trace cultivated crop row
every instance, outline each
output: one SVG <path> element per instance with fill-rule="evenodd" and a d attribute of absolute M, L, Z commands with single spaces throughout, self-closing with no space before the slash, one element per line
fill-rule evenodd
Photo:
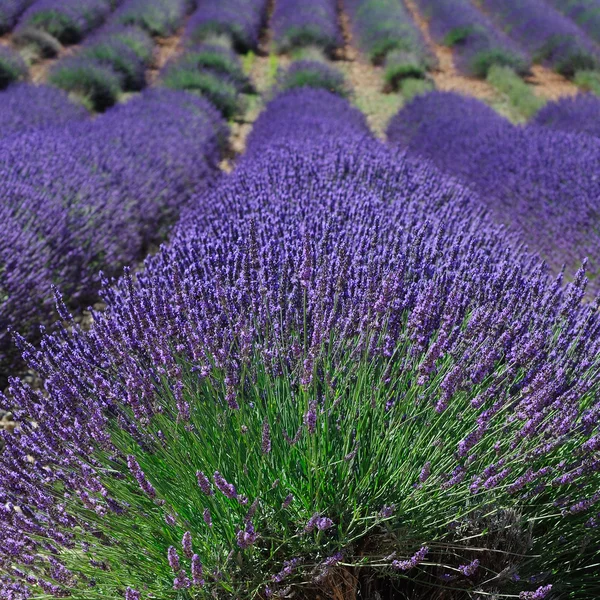
<path fill-rule="evenodd" d="M 539 252 L 558 272 L 566 262 L 571 272 L 584 257 L 589 257 L 592 274 L 598 273 L 600 258 L 597 237 L 599 218 L 597 200 L 600 195 L 600 181 L 595 175 L 600 159 L 600 141 L 592 136 L 572 135 L 536 126 L 522 128 L 513 125 L 484 104 L 477 100 L 450 93 L 434 92 L 413 101 L 392 120 L 388 130 L 388 138 L 391 142 L 433 162 L 444 171 L 457 177 L 477 191 L 483 204 L 501 222 L 522 233 L 521 239 L 534 251 Z"/>
<path fill-rule="evenodd" d="M 224 126 L 216 110 L 205 100 L 177 92 L 153 90 L 93 121 L 82 120 L 74 109 L 74 122 L 7 137 L 0 141 L 0 177 L 4 194 L 10 201 L 2 204 L 2 300 L 0 308 L 2 368 L 4 372 L 14 357 L 10 330 L 15 329 L 29 337 L 37 335 L 39 323 L 49 322 L 53 315 L 52 284 L 58 284 L 68 303 L 85 306 L 96 297 L 99 270 L 110 275 L 141 257 L 151 245 L 160 241 L 191 193 L 209 184 L 214 177 L 224 133 Z M 6 91 L 7 97 L 20 93 L 18 89 Z"/>

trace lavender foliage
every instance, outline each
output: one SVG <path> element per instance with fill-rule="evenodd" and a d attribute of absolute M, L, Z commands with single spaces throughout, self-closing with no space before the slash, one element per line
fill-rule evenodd
<path fill-rule="evenodd" d="M 166 37 L 172 35 L 182 26 L 184 17 L 190 11 L 190 3 L 186 0 L 124 0 L 111 19 L 113 25 L 121 25 L 136 26 L 146 31 L 151 35 Z"/>
<path fill-rule="evenodd" d="M 600 98 L 591 94 L 580 94 L 571 98 L 566 97 L 549 103 L 539 111 L 531 122 L 532 124 L 546 127 L 568 133 L 581 133 L 600 138 Z"/>
<path fill-rule="evenodd" d="M 51 283 L 58 282 L 69 303 L 84 306 L 96 296 L 99 269 L 112 273 L 142 256 L 150 245 L 160 241 L 195 188 L 202 188 L 214 178 L 224 126 L 214 108 L 206 101 L 175 92 L 152 90 L 93 121 L 78 121 L 67 127 L 49 127 L 42 130 L 8 137 L 0 141 L 0 176 L 4 192 L 12 201 L 3 205 L 1 264 L 0 342 L 3 378 L 15 355 L 8 329 L 12 328 L 30 337 L 37 333 L 37 324 L 49 321 L 53 315 Z"/>
<path fill-rule="evenodd" d="M 11 84 L 27 78 L 28 74 L 27 66 L 21 56 L 14 50 L 7 46 L 0 45 L 0 90 L 3 90 Z"/>
<path fill-rule="evenodd" d="M 196 93 L 210 101 L 224 117 L 230 118 L 239 112 L 240 106 L 239 96 L 242 92 L 251 90 L 250 82 L 243 72 L 239 58 L 232 51 L 217 45 L 203 44 L 199 46 L 189 48 L 180 55 L 170 60 L 159 73 L 159 83 L 168 88 Z"/>
<path fill-rule="evenodd" d="M 48 75 L 48 82 L 69 93 L 75 94 L 92 109 L 101 113 L 116 104 L 125 85 L 125 77 L 104 61 L 79 53 L 57 61 L 51 68 Z"/>
<path fill-rule="evenodd" d="M 230 36 L 237 51 L 244 52 L 258 49 L 260 32 L 266 21 L 267 0 L 222 0 L 216 3 L 211 0 L 198 0 L 196 12 L 192 15 L 186 27 L 185 36 L 194 44 L 203 42 L 212 36 L 226 34 Z"/>
<path fill-rule="evenodd" d="M 600 225 L 596 199 L 600 196 L 600 181 L 595 175 L 600 159 L 600 141 L 590 136 L 576 135 L 534 126 L 522 128 L 513 125 L 478 100 L 447 92 L 432 92 L 413 101 L 396 115 L 387 130 L 390 142 L 431 161 L 444 171 L 460 179 L 478 193 L 481 203 L 501 222 L 520 232 L 521 238 L 532 250 L 540 253 L 558 273 L 565 263 L 571 276 L 585 257 L 590 259 L 590 272 L 594 277 L 600 271 L 600 249 L 597 242 L 597 233 Z M 598 289 L 594 279 L 593 288 Z"/>
<path fill-rule="evenodd" d="M 551 586 L 577 600 L 594 596 L 595 578 L 584 573 L 598 562 L 598 530 L 585 525 L 597 511 L 600 438 L 598 428 L 600 321 L 596 305 L 580 303 L 586 285 L 583 272 L 566 288 L 483 214 L 476 197 L 426 164 L 419 164 L 374 142 L 337 97 L 320 90 L 296 90 L 276 99 L 259 120 L 247 155 L 215 191 L 199 195 L 181 221 L 171 242 L 146 261 L 144 270 L 105 287 L 107 310 L 94 315 L 95 327 L 86 333 L 74 325 L 47 336 L 39 350 L 25 346 L 30 363 L 46 379 L 45 396 L 16 379 L 10 385 L 22 426 L 12 435 L 2 434 L 6 449 L 0 454 L 0 503 L 4 524 L 0 536 L 4 591 L 22 586 L 74 595 L 94 581 L 96 594 L 114 598 L 138 589 L 159 598 L 198 585 L 207 594 L 247 597 L 258 589 L 284 595 L 285 587 L 309 581 L 316 563 L 327 569 L 360 561 L 361 570 L 392 576 L 396 570 L 420 583 L 442 563 L 475 575 L 470 558 L 474 544 L 481 544 L 478 569 L 485 573 L 518 572 L 521 577 L 461 582 L 461 589 L 543 598 Z M 188 531 L 193 542 L 192 565 L 175 551 Z M 219 494 L 206 495 L 195 472 L 211 473 Z M 262 452 L 265 417 L 269 422 L 270 453 Z M 381 506 L 394 508 L 381 529 Z M 155 499 L 140 489 L 140 480 L 153 486 Z M 358 442 L 358 454 L 351 462 L 343 459 Z M 181 419 L 180 401 L 189 401 L 189 413 Z M 198 517 L 209 508 L 213 528 Z M 135 526 L 136 536 L 112 536 Z M 415 487 L 426 461 L 429 475 Z M 294 120 L 303 136 L 292 138 Z M 177 525 L 164 527 L 167 512 Z M 376 539 L 374 554 L 364 551 Z M 286 439 L 301 430 L 293 445 Z"/>
<path fill-rule="evenodd" d="M 566 77 L 573 77 L 577 71 L 597 68 L 599 66 L 600 54 L 599 50 L 585 33 L 571 21 L 543 0 L 481 0 L 481 6 L 502 30 L 530 54 L 533 60 L 547 65 Z"/>
<path fill-rule="evenodd" d="M 401 0 L 346 0 L 344 5 L 349 15 L 355 40 L 358 46 L 369 58 L 375 64 L 382 64 L 389 52 L 397 50 L 414 56 L 424 72 L 435 65 L 435 59 L 427 46 L 421 33 Z"/>
<path fill-rule="evenodd" d="M 306 87 L 323 89 L 327 91 L 344 97 L 350 95 L 350 90 L 343 73 L 339 70 L 326 62 L 315 60 L 299 60 L 294 62 L 286 69 L 281 69 L 278 74 L 276 83 L 273 92 L 276 95 L 291 89 Z"/>
<path fill-rule="evenodd" d="M 301 3 L 290 0 L 280 0 L 275 5 L 271 21 L 272 36 L 276 49 L 283 53 L 309 46 L 317 46 L 330 56 L 343 43 L 338 20 L 335 0 L 306 0 Z"/>
<path fill-rule="evenodd" d="M 0 136 L 5 137 L 19 133 L 31 132 L 46 127 L 60 127 L 75 121 L 83 120 L 88 116 L 88 112 L 82 106 L 71 101 L 64 92 L 51 86 L 43 85 L 34 85 L 24 83 L 12 85 L 0 95 Z"/>
<path fill-rule="evenodd" d="M 508 66 L 520 74 L 524 74 L 529 70 L 530 59 L 508 36 L 496 29 L 491 21 L 469 0 L 416 0 L 419 6 L 427 17 L 431 34 L 438 43 L 452 47 L 454 52 L 453 57 L 457 67 L 463 74 L 479 77 L 486 77 L 489 70 L 493 65 Z"/>
<path fill-rule="evenodd" d="M 110 13 L 113 7 L 109 0 L 36 0 L 24 13 L 18 22 L 17 32 L 27 29 L 36 29 L 41 30 L 51 35 L 64 44 L 74 44 L 82 40 L 88 33 L 102 24 Z"/>

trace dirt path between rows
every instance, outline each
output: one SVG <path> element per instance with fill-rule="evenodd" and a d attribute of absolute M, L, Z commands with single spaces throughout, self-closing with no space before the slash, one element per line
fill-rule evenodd
<path fill-rule="evenodd" d="M 152 64 L 146 72 L 146 79 L 147 85 L 153 85 L 157 80 L 160 71 L 170 59 L 178 55 L 183 51 L 181 43 L 185 29 L 185 24 L 173 35 L 168 37 L 155 39 L 155 43 L 154 54 Z"/>

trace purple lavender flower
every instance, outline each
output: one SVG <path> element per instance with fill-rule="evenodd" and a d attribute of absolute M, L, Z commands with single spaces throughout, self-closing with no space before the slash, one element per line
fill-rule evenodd
<path fill-rule="evenodd" d="M 198 484 L 200 488 L 205 495 L 210 496 L 214 495 L 214 491 L 210 482 L 207 476 L 201 471 L 196 471 L 196 476 Z"/>
<path fill-rule="evenodd" d="M 271 440 L 270 433 L 269 424 L 266 418 L 263 423 L 262 436 L 262 442 L 261 449 L 263 454 L 268 454 L 271 450 Z"/>
<path fill-rule="evenodd" d="M 234 485 L 227 482 L 219 472 L 215 471 L 213 478 L 215 486 L 228 498 L 233 499 L 237 498 L 238 496 Z"/>
<path fill-rule="evenodd" d="M 426 555 L 429 551 L 428 547 L 424 546 L 414 554 L 410 559 L 402 561 L 396 560 L 392 561 L 392 567 L 397 570 L 406 571 L 416 567 L 419 563 L 423 561 Z"/>
<path fill-rule="evenodd" d="M 186 589 L 191 587 L 191 582 L 187 576 L 184 570 L 180 570 L 173 581 L 173 589 L 175 590 Z"/>
<path fill-rule="evenodd" d="M 520 600 L 543 600 L 549 594 L 552 589 L 553 585 L 545 585 L 547 586 L 542 586 L 538 588 L 535 592 L 522 592 L 518 595 Z"/>
<path fill-rule="evenodd" d="M 191 563 L 192 581 L 194 585 L 199 586 L 203 586 L 204 584 L 202 562 L 201 564 L 200 557 L 196 554 L 194 554 L 191 559 Z"/>
<path fill-rule="evenodd" d="M 206 524 L 209 528 L 213 528 L 213 524 L 210 510 L 207 507 L 203 512 L 203 519 Z"/>
<path fill-rule="evenodd" d="M 238 545 L 241 549 L 245 549 L 254 544 L 258 538 L 258 534 L 255 532 L 253 524 L 248 520 L 245 524 L 244 530 L 240 530 L 236 535 L 236 540 Z"/>
<path fill-rule="evenodd" d="M 127 587 L 125 594 L 125 600 L 140 600 L 140 592 L 136 591 L 137 590 L 130 588 L 132 587 Z"/>
<path fill-rule="evenodd" d="M 154 488 L 146 478 L 138 463 L 136 459 L 132 454 L 127 457 L 127 464 L 131 473 L 134 477 L 138 483 L 140 487 L 150 498 L 154 499 L 156 496 L 156 492 Z"/>
<path fill-rule="evenodd" d="M 480 562 L 477 558 L 468 564 L 464 565 L 459 565 L 458 570 L 466 577 L 471 577 L 475 574 L 479 567 Z"/>
<path fill-rule="evenodd" d="M 391 504 L 393 505 L 384 505 L 380 511 L 379 513 L 380 517 L 384 518 L 388 518 L 392 516 L 394 514 L 395 510 L 395 505 Z"/>
<path fill-rule="evenodd" d="M 179 556 L 175 547 L 170 546 L 167 553 L 169 565 L 174 572 L 177 573 L 179 572 L 181 568 Z"/>
<path fill-rule="evenodd" d="M 427 462 L 426 462 L 421 471 L 419 477 L 419 482 L 421 483 L 425 483 L 430 476 L 431 472 L 431 462 L 429 461 Z"/>
<path fill-rule="evenodd" d="M 182 545 L 183 551 L 186 557 L 191 558 L 193 554 L 192 545 L 192 539 L 191 532 L 186 531 L 183 536 L 182 541 Z"/>
<path fill-rule="evenodd" d="M 309 434 L 314 434 L 316 430 L 317 416 L 317 401 L 310 401 L 308 410 L 304 416 L 304 423 L 308 430 Z"/>

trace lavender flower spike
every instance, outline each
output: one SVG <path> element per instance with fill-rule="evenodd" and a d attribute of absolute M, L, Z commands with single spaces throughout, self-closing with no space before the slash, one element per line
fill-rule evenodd
<path fill-rule="evenodd" d="M 403 561 L 394 560 L 392 563 L 392 567 L 397 570 L 406 571 L 416 567 L 419 563 L 423 561 L 425 557 L 429 550 L 428 546 L 424 546 L 414 554 L 410 559 Z"/>
<path fill-rule="evenodd" d="M 219 472 L 215 470 L 214 477 L 214 482 L 216 487 L 227 497 L 234 500 L 238 496 L 234 485 L 227 482 Z"/>
<path fill-rule="evenodd" d="M 156 496 L 156 491 L 150 483 L 146 478 L 138 463 L 136 459 L 133 455 L 128 455 L 127 460 L 128 468 L 137 481 L 140 487 L 150 498 L 154 499 Z"/>

